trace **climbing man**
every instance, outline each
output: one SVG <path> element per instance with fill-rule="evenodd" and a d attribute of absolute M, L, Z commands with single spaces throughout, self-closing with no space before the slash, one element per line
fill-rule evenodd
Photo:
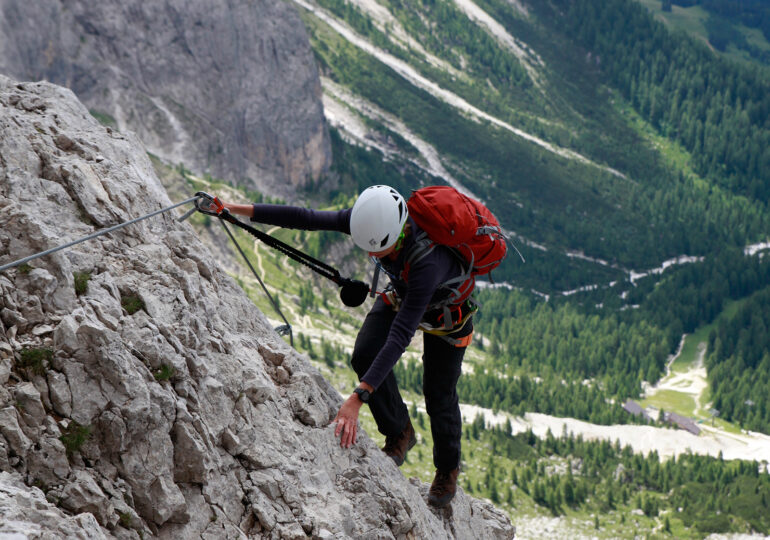
<path fill-rule="evenodd" d="M 429 491 L 428 503 L 439 508 L 447 505 L 455 495 L 461 456 L 462 421 L 456 385 L 461 372 L 462 360 L 473 330 L 472 315 L 475 310 L 467 292 L 458 304 L 448 304 L 460 285 L 469 275 L 462 258 L 450 248 L 430 242 L 409 214 L 405 199 L 392 187 L 377 185 L 364 190 L 351 208 L 339 211 L 319 211 L 299 207 L 264 204 L 223 204 L 231 213 L 249 217 L 254 222 L 297 229 L 337 231 L 351 235 L 356 245 L 366 251 L 380 270 L 390 278 L 390 285 L 377 299 L 367 315 L 357 336 L 350 363 L 361 381 L 341 407 L 335 419 L 336 425 L 335 435 L 340 436 L 340 445 L 349 449 L 357 440 L 359 408 L 367 402 L 379 429 L 385 437 L 384 451 L 400 467 L 417 440 L 405 405 L 392 370 L 418 329 L 424 330 L 423 391 L 434 444 L 433 456 L 436 473 Z"/>

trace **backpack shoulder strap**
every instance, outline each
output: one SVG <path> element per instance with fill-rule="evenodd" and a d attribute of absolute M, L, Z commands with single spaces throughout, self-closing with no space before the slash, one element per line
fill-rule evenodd
<path fill-rule="evenodd" d="M 428 310 L 441 308 L 448 312 L 448 306 L 461 302 L 468 298 L 474 287 L 475 283 L 472 272 L 472 264 L 467 261 L 457 249 L 449 248 L 450 252 L 459 260 L 462 271 L 458 276 L 449 279 L 439 284 L 439 288 L 447 289 L 451 293 L 447 298 L 437 303 L 428 306 Z M 406 256 L 402 278 L 407 280 L 411 265 L 421 260 L 435 249 L 438 245 L 430 239 L 425 231 L 420 230 L 415 237 L 415 241 Z M 451 317 L 447 316 L 445 320 L 451 323 Z"/>
<path fill-rule="evenodd" d="M 425 231 L 421 230 L 416 234 L 413 243 L 408 250 L 405 257 L 404 267 L 400 277 L 407 281 L 411 266 L 421 260 L 433 251 L 437 245 L 430 239 Z"/>

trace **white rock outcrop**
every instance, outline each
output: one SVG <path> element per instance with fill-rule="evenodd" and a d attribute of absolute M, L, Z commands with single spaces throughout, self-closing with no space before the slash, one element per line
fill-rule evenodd
<path fill-rule="evenodd" d="M 0 531 L 49 538 L 307 538 L 511 538 L 514 531 L 508 519 L 491 505 L 459 493 L 452 505 L 439 513 L 426 506 L 424 485 L 406 479 L 364 434 L 352 450 L 340 449 L 330 424 L 342 399 L 308 362 L 276 335 L 263 315 L 220 268 L 190 227 L 168 213 L 0 273 L 0 472 Z M 115 132 L 98 124 L 70 91 L 47 83 L 22 83 L 0 76 L 0 265 L 170 205 L 141 144 L 132 134 Z"/>

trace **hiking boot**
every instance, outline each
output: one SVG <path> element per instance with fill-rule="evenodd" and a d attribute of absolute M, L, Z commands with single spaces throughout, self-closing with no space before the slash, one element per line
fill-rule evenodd
<path fill-rule="evenodd" d="M 456 492 L 457 480 L 459 473 L 459 467 L 448 471 L 437 470 L 432 484 L 429 490 L 428 503 L 433 506 L 440 508 L 446 506 L 452 499 Z"/>
<path fill-rule="evenodd" d="M 403 463 L 406 457 L 407 452 L 416 444 L 416 435 L 410 420 L 408 420 L 407 424 L 403 431 L 396 437 L 386 437 L 385 444 L 382 450 L 385 454 L 392 458 L 396 465 L 400 467 Z"/>

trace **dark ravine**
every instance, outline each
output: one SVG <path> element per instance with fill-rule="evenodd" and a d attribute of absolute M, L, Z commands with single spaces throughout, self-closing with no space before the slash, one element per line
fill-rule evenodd
<path fill-rule="evenodd" d="M 114 122 L 117 129 L 134 131 L 149 151 L 174 164 L 180 163 L 200 173 L 206 172 L 234 183 L 289 198 L 296 188 L 323 174 L 331 163 L 331 149 L 321 101 L 320 80 L 305 28 L 291 4 L 266 0 L 225 0 L 203 1 L 165 0 L 156 2 L 118 1 L 7 0 L 0 4 L 0 73 L 22 80 L 46 80 L 72 89 L 86 106 L 105 122 Z"/>
<path fill-rule="evenodd" d="M 235 282 L 224 273 L 190 227 L 169 213 L 31 262 L 28 266 L 0 273 L 0 509 L 0 533 L 47 534 L 55 538 L 199 538 L 512 538 L 515 530 L 506 516 L 487 502 L 472 499 L 460 491 L 449 509 L 437 513 L 425 504 L 426 485 L 407 480 L 365 435 L 352 450 L 340 449 L 330 424 L 342 399 L 305 358 L 281 340 Z M 0 75 L 0 265 L 171 204 L 137 137 L 101 126 L 69 90 L 47 83 L 20 83 Z M 76 293 L 75 274 L 89 278 Z"/>

